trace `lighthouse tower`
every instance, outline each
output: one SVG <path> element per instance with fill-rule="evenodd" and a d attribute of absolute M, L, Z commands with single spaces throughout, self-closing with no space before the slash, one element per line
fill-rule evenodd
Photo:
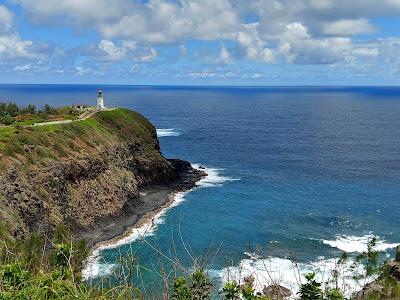
<path fill-rule="evenodd" d="M 98 92 L 97 101 L 97 109 L 99 109 L 100 110 L 105 108 L 104 104 L 104 100 L 103 93 L 102 89 L 100 89 L 96 92 Z"/>

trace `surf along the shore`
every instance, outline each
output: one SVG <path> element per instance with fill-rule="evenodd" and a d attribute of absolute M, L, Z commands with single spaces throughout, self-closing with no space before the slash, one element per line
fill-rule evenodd
<path fill-rule="evenodd" d="M 189 193 L 194 191 L 199 188 L 205 188 L 218 186 L 227 181 L 234 181 L 241 180 L 238 178 L 225 177 L 220 174 L 221 169 L 214 168 L 200 165 L 201 164 L 192 164 L 192 167 L 196 170 L 204 171 L 207 175 L 199 180 L 192 189 L 186 191 L 170 193 L 168 202 L 163 207 L 155 211 L 150 212 L 142 218 L 132 227 L 123 234 L 112 239 L 98 244 L 93 250 L 87 261 L 86 265 L 82 273 L 83 277 L 87 280 L 93 278 L 110 274 L 117 265 L 114 263 L 107 263 L 102 260 L 101 252 L 108 249 L 115 249 L 121 246 L 132 243 L 138 240 L 142 240 L 155 234 L 159 225 L 164 223 L 164 217 L 168 210 L 179 205 L 180 204 L 185 201 L 185 196 Z"/>

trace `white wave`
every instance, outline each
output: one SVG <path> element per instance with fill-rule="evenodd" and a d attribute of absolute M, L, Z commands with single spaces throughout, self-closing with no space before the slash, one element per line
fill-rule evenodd
<path fill-rule="evenodd" d="M 114 249 L 124 245 L 129 244 L 135 241 L 144 239 L 146 237 L 154 235 L 156 230 L 157 226 L 164 223 L 164 215 L 169 209 L 178 205 L 184 201 L 184 196 L 189 192 L 180 192 L 175 194 L 172 204 L 165 208 L 161 210 L 150 219 L 143 222 L 141 226 L 132 228 L 128 234 L 122 238 L 112 242 L 108 243 L 104 243 L 95 249 L 89 257 L 85 266 L 84 270 L 82 272 L 84 279 L 95 278 L 93 277 L 104 276 L 111 273 L 113 269 L 114 265 L 105 264 L 101 262 L 101 252 L 108 249 Z"/>
<path fill-rule="evenodd" d="M 164 223 L 164 217 L 167 211 L 172 208 L 177 206 L 185 201 L 185 197 L 189 192 L 194 190 L 194 189 L 184 192 L 179 192 L 174 195 L 173 203 L 161 210 L 150 219 L 146 221 L 139 227 L 132 228 L 128 234 L 122 238 L 112 242 L 103 244 L 96 248 L 88 259 L 84 269 L 82 273 L 84 278 L 87 279 L 110 274 L 115 266 L 114 265 L 106 264 L 101 262 L 101 251 L 108 249 L 114 249 L 124 245 L 129 244 L 135 241 L 144 239 L 145 237 L 152 236 L 156 233 L 157 226 Z M 220 169 L 202 167 L 202 170 L 206 172 L 207 176 L 201 179 L 197 184 L 197 188 L 206 187 L 211 187 L 220 185 L 226 181 L 234 181 L 240 179 L 236 179 L 219 175 Z M 193 164 L 193 168 L 200 169 L 200 164 Z"/>
<path fill-rule="evenodd" d="M 373 235 L 369 234 L 364 236 L 359 237 L 355 236 L 337 235 L 335 240 L 322 240 L 322 243 L 346 252 L 351 253 L 357 252 L 360 253 L 367 251 L 367 245 L 368 241 L 372 239 Z M 378 236 L 378 240 L 374 249 L 378 251 L 385 251 L 389 249 L 397 247 L 400 244 L 396 243 L 388 243 L 384 240 L 380 240 Z"/>
<path fill-rule="evenodd" d="M 163 137 L 178 136 L 182 133 L 181 132 L 173 128 L 168 128 L 164 129 L 160 128 L 161 129 L 156 129 L 157 135 L 159 137 Z"/>
<path fill-rule="evenodd" d="M 201 164 L 192 164 L 193 168 L 198 169 L 200 169 L 207 173 L 207 176 L 201 179 L 197 184 L 198 187 L 210 187 L 221 186 L 224 182 L 231 181 L 237 181 L 242 179 L 236 178 L 228 177 L 220 175 L 220 171 L 222 171 L 222 169 L 213 168 L 200 165 Z"/>
<path fill-rule="evenodd" d="M 82 275 L 85 280 L 87 280 L 91 278 L 95 278 L 100 276 L 104 276 L 112 273 L 116 265 L 115 264 L 101 263 L 96 259 L 98 258 L 92 258 L 93 262 L 89 261 L 82 272 Z"/>
<path fill-rule="evenodd" d="M 337 260 L 333 259 L 325 259 L 321 257 L 317 260 L 308 264 L 300 263 L 296 263 L 286 258 L 270 257 L 260 259 L 258 255 L 251 253 L 247 253 L 248 258 L 241 261 L 238 266 L 222 269 L 218 275 L 222 283 L 234 281 L 240 284 L 244 283 L 244 278 L 251 276 L 255 278 L 254 287 L 257 292 L 262 292 L 264 287 L 274 284 L 278 284 L 287 288 L 292 292 L 292 299 L 297 299 L 296 294 L 299 290 L 300 284 L 305 282 L 304 275 L 310 272 L 315 272 L 317 280 L 323 283 L 323 289 L 326 283 L 334 270 L 338 270 L 339 278 L 338 284 L 348 297 L 353 293 L 361 289 L 362 285 L 352 278 L 351 266 L 353 261 L 349 260 L 344 266 L 338 267 Z M 362 272 L 362 266 L 357 270 Z"/>

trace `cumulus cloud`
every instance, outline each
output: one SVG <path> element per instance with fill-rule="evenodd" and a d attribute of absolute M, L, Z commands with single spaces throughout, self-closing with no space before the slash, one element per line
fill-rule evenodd
<path fill-rule="evenodd" d="M 135 50 L 137 47 L 136 42 L 132 41 L 122 41 L 122 45 L 120 46 L 115 45 L 114 42 L 110 41 L 111 40 L 102 39 L 98 45 L 98 49 L 102 51 L 104 54 L 103 58 L 106 60 L 115 61 L 120 60 L 126 56 L 128 52 Z"/>
<path fill-rule="evenodd" d="M 50 19 L 54 19 L 54 21 L 71 23 L 72 22 L 78 25 L 109 21 L 117 19 L 124 15 L 127 11 L 135 8 L 133 1 L 119 0 L 87 0 L 83 1 L 75 0 L 15 0 L 25 11 L 29 13 L 33 20 L 37 22 L 45 21 L 46 23 Z"/>
<path fill-rule="evenodd" d="M 151 62 L 169 63 L 177 61 L 177 52 L 182 56 L 186 56 L 183 62 L 191 59 L 198 60 L 197 70 L 192 70 L 186 74 L 193 78 L 245 78 L 241 70 L 232 71 L 209 69 L 203 69 L 210 67 L 231 67 L 237 61 L 245 60 L 263 64 L 345 64 L 352 67 L 358 64 L 386 63 L 384 56 L 394 57 L 383 46 L 395 48 L 396 42 L 369 36 L 371 40 L 366 41 L 365 33 L 375 33 L 379 36 L 379 28 L 372 25 L 372 19 L 378 17 L 395 16 L 400 14 L 400 0 L 394 0 L 245 0 L 85 0 L 11 0 L 21 6 L 24 14 L 30 17 L 29 21 L 46 25 L 55 23 L 77 28 L 79 31 L 87 29 L 96 31 L 100 37 L 98 41 L 78 49 L 63 50 L 47 44 L 22 40 L 17 33 L 13 31 L 13 14 L 4 5 L 0 5 L 0 59 L 15 58 L 32 61 L 19 61 L 10 67 L 16 70 L 30 64 L 33 70 L 38 63 L 42 66 L 62 64 L 63 59 L 68 59 L 72 66 L 68 71 L 81 76 L 96 73 L 96 68 L 102 68 L 101 72 L 106 73 L 105 68 L 116 68 L 124 62 L 130 66 L 134 63 L 142 68 L 144 63 L 148 66 L 155 66 Z M 262 72 L 246 72 L 247 79 L 262 79 Z M 171 45 L 174 58 L 169 54 L 164 50 Z M 188 55 L 188 48 L 184 45 L 190 45 L 192 55 Z M 90 61 L 90 70 L 80 64 L 87 66 Z M 199 40 L 206 43 L 191 43 Z M 398 64 L 391 62 L 398 69 Z M 128 73 L 130 67 L 125 67 Z"/>
<path fill-rule="evenodd" d="M 11 35 L 6 35 L 0 36 L 0 58 L 32 58 L 36 56 L 34 54 L 30 53 L 29 49 L 32 45 L 32 41 L 27 41 L 21 40 L 19 36 L 15 34 Z"/>
<path fill-rule="evenodd" d="M 149 3 L 143 5 L 121 17 L 117 22 L 107 23 L 99 25 L 99 29 L 102 35 L 109 38 L 117 37 L 130 38 L 146 43 L 157 44 L 170 43 L 189 38 L 194 38 L 208 40 L 230 38 L 234 36 L 236 29 L 240 23 L 229 1 L 225 0 L 216 1 L 212 0 L 182 0 L 177 3 L 159 0 L 150 0 Z"/>
<path fill-rule="evenodd" d="M 231 63 L 232 61 L 231 55 L 228 49 L 224 46 L 222 46 L 220 50 L 219 61 L 224 64 Z"/>
<path fill-rule="evenodd" d="M 143 52 L 138 54 L 135 58 L 136 61 L 141 62 L 149 62 L 154 60 L 157 56 L 157 54 L 158 54 L 156 49 L 152 47 L 149 48 Z"/>
<path fill-rule="evenodd" d="M 5 32 L 6 32 L 11 29 L 13 21 L 13 16 L 11 12 L 3 5 L 0 5 L 0 33 Z"/>
<path fill-rule="evenodd" d="M 239 31 L 237 35 L 237 40 L 244 50 L 247 58 L 264 62 L 274 62 L 275 58 L 272 50 L 266 47 L 266 42 L 260 38 L 258 31 L 257 32 L 258 23 L 254 23 L 252 24 L 247 24 L 243 26 L 243 30 Z"/>
<path fill-rule="evenodd" d="M 105 61 L 119 61 L 123 59 L 130 59 L 139 62 L 149 62 L 153 60 L 157 57 L 157 51 L 154 47 L 140 46 L 139 47 L 135 41 L 122 40 L 117 46 L 112 40 L 102 39 L 97 47 L 100 52 L 100 58 Z"/>
<path fill-rule="evenodd" d="M 357 20 L 340 20 L 329 23 L 324 26 L 323 32 L 328 35 L 345 36 L 350 36 L 365 33 L 369 33 L 374 31 L 376 29 L 365 19 L 359 19 Z"/>
<path fill-rule="evenodd" d="M 290 63 L 309 64 L 331 64 L 340 61 L 344 61 L 351 53 L 353 47 L 351 39 L 347 37 L 315 38 L 311 37 L 307 29 L 303 24 L 295 22 L 286 25 L 286 29 L 282 34 L 280 38 L 281 40 L 278 52 Z"/>
<path fill-rule="evenodd" d="M 7 64 L 13 63 L 12 59 L 16 62 L 22 59 L 31 59 L 39 57 L 37 54 L 33 52 L 33 42 L 29 40 L 22 40 L 18 34 L 13 31 L 13 14 L 5 5 L 0 5 L 0 61 L 9 63 Z M 20 70 L 17 65 L 15 71 L 23 71 L 25 70 Z"/>

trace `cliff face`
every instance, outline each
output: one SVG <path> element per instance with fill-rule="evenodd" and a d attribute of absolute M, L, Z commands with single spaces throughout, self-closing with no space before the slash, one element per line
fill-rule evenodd
<path fill-rule="evenodd" d="M 75 232 L 89 228 L 104 219 L 119 215 L 125 206 L 134 207 L 140 201 L 139 190 L 144 187 L 170 183 L 179 180 L 182 162 L 169 161 L 161 155 L 155 128 L 142 116 L 134 112 L 122 109 L 100 112 L 86 120 L 68 124 L 14 129 L 0 135 L 0 222 L 5 223 L 13 235 L 20 236 L 33 231 L 50 232 L 57 223 L 65 223 Z"/>

